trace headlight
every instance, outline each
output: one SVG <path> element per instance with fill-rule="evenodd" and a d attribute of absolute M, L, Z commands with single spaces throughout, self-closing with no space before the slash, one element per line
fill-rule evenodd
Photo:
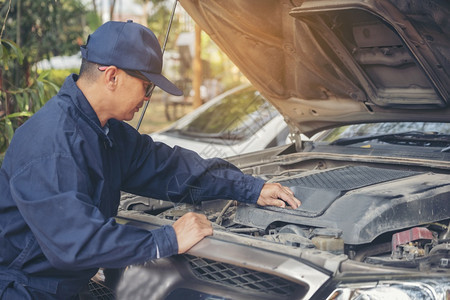
<path fill-rule="evenodd" d="M 360 283 L 342 283 L 338 285 L 332 293 L 328 296 L 327 300 L 386 300 L 390 299 L 403 300 L 450 300 L 450 278 L 440 278 L 442 279 L 430 280 L 424 280 L 416 282 L 410 281 L 384 281 Z"/>

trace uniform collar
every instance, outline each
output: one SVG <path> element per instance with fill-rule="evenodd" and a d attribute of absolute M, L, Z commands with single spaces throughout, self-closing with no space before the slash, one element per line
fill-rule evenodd
<path fill-rule="evenodd" d="M 67 77 L 62 87 L 61 88 L 60 92 L 65 93 L 69 96 L 74 105 L 78 110 L 80 115 L 95 132 L 103 139 L 105 146 L 113 147 L 113 142 L 108 135 L 109 131 L 109 127 L 108 122 L 102 129 L 100 121 L 96 113 L 83 93 L 76 84 L 79 76 L 75 74 L 71 74 L 71 75 Z"/>

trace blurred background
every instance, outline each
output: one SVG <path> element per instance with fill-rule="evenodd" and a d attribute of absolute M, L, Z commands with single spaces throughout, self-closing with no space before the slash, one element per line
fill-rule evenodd
<path fill-rule="evenodd" d="M 58 91 L 64 80 L 71 73 L 78 73 L 81 60 L 78 48 L 85 43 L 87 36 L 102 24 L 110 20 L 121 21 L 131 20 L 149 27 L 163 44 L 174 4 L 172 0 L 0 0 L 0 131 L 0 158 L 7 148 L 16 128 L 24 122 Z M 147 112 L 140 128 L 141 133 L 150 133 L 160 130 L 220 93 L 246 82 L 245 78 L 228 58 L 194 22 L 178 2 L 175 12 L 173 22 L 165 51 L 163 73 L 184 91 L 183 97 L 174 97 L 155 89 Z M 135 126 L 140 116 L 140 111 L 130 123 Z"/>

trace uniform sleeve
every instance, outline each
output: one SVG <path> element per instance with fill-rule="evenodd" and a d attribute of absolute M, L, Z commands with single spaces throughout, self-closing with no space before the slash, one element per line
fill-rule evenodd
<path fill-rule="evenodd" d="M 96 206 L 90 194 L 93 190 L 85 171 L 79 168 L 71 156 L 62 154 L 54 154 L 31 163 L 17 172 L 11 177 L 10 184 L 11 193 L 22 215 L 35 236 L 45 255 L 53 266 L 60 269 L 82 270 L 82 269 L 103 267 L 110 268 L 118 268 L 156 258 L 158 250 L 160 257 L 169 256 L 178 253 L 177 243 L 174 230 L 171 226 L 166 226 L 150 231 L 116 223 L 114 218 L 105 218 Z"/>
<path fill-rule="evenodd" d="M 203 159 L 195 152 L 176 146 L 172 148 L 163 143 L 155 142 L 147 135 L 143 135 L 137 143 L 133 153 L 128 153 L 132 160 L 124 181 L 123 189 L 132 193 L 174 202 L 195 203 L 206 200 L 217 199 L 231 199 L 248 203 L 256 203 L 263 185 L 264 181 L 249 175 L 243 174 L 238 168 L 224 160 L 219 158 L 209 159 Z"/>

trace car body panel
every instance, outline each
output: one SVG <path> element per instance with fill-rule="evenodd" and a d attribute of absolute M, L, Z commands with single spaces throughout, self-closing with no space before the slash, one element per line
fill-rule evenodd
<path fill-rule="evenodd" d="M 117 294 L 120 299 L 180 299 L 169 297 L 174 291 L 186 289 L 200 291 L 203 297 L 213 297 L 210 299 L 275 299 L 325 299 L 322 293 L 328 293 L 328 285 L 334 276 L 340 283 L 357 279 L 367 285 L 372 285 L 377 282 L 392 280 L 412 280 L 423 277 L 423 272 L 398 268 L 380 267 L 353 261 L 343 254 L 337 255 L 315 249 L 307 249 L 300 247 L 291 247 L 267 240 L 262 240 L 223 231 L 215 227 L 214 236 L 207 237 L 192 248 L 184 255 L 150 261 L 142 265 L 131 267 L 125 274 L 117 290 Z M 120 223 L 143 228 L 149 230 L 173 223 L 167 220 L 134 211 L 123 211 L 118 219 Z M 210 270 L 199 274 L 192 271 L 192 264 L 187 262 L 201 258 L 203 267 Z M 436 282 L 442 279 L 444 275 L 429 273 L 427 277 Z M 238 283 L 228 279 L 221 280 L 221 272 L 230 274 Z M 263 283 L 267 280 L 273 282 L 264 288 L 258 287 L 258 283 Z M 197 293 L 194 297 L 184 294 L 183 299 L 199 299 Z M 210 274 L 215 274 L 216 278 L 212 277 L 206 278 Z M 276 278 L 283 278 L 278 282 L 274 282 Z M 259 294 L 257 290 L 265 290 Z"/>
<path fill-rule="evenodd" d="M 277 116 L 257 132 L 251 138 L 244 141 L 244 142 L 225 144 L 227 143 L 220 144 L 207 142 L 201 139 L 189 138 L 183 138 L 168 134 L 162 131 L 154 133 L 150 135 L 154 141 L 162 142 L 172 147 L 178 146 L 195 151 L 201 156 L 205 158 L 218 157 L 222 158 L 261 150 L 265 149 L 269 146 L 271 141 L 275 140 L 279 134 L 286 130 L 287 126 L 282 116 Z"/>
<path fill-rule="evenodd" d="M 244 84 L 231 89 L 212 99 L 190 113 L 186 115 L 167 128 L 149 135 L 156 141 L 162 142 L 172 147 L 176 146 L 180 146 L 194 151 L 204 158 L 221 157 L 228 157 L 250 152 L 258 151 L 266 148 L 285 144 L 288 140 L 289 129 L 283 117 L 274 110 L 273 115 L 270 120 L 265 120 L 263 125 L 257 125 L 258 120 L 247 126 L 252 134 L 243 138 L 230 138 L 226 137 L 227 133 L 232 131 L 230 128 L 234 125 L 234 121 L 230 120 L 228 126 L 225 121 L 220 132 L 215 132 L 209 135 L 201 132 L 196 132 L 182 131 L 196 126 L 192 125 L 201 118 L 203 119 L 209 115 L 209 110 L 218 107 L 233 97 L 237 98 L 243 93 L 247 91 L 254 91 L 255 94 L 259 95 L 250 84 Z M 245 120 L 246 117 L 252 119 L 246 115 L 236 115 L 235 118 L 239 118 Z M 241 107 L 241 111 L 246 111 L 245 101 Z M 212 113 L 209 118 L 216 118 Z M 221 132 L 225 135 L 224 137 L 220 137 Z"/>
<path fill-rule="evenodd" d="M 127 274 L 127 282 L 144 277 L 153 279 L 141 283 L 146 287 L 139 289 L 136 294 L 136 289 L 131 290 L 123 283 L 118 289 L 121 298 L 139 295 L 138 299 L 164 299 L 174 290 L 181 288 L 193 287 L 202 291 L 219 294 L 226 299 L 271 299 L 275 296 L 279 299 L 309 299 L 330 279 L 332 274 L 339 273 L 340 268 L 351 269 L 353 273 L 367 274 L 368 270 L 363 264 L 352 262 L 344 255 L 335 255 L 313 249 L 292 248 L 275 243 L 229 233 L 220 230 L 215 232 L 214 236 L 207 237 L 188 251 L 188 257 L 201 257 L 205 259 L 235 266 L 283 278 L 300 286 L 300 288 L 295 288 L 288 294 L 258 293 L 254 290 L 249 295 L 248 290 L 239 286 L 234 287 L 226 283 L 211 284 L 211 280 L 202 281 L 192 274 L 179 257 L 155 260 L 140 266 L 132 267 L 138 269 Z M 136 212 L 128 211 L 122 212 L 118 222 L 140 227 L 150 230 L 173 222 Z M 372 268 L 369 272 L 376 274 L 381 271 L 388 271 L 389 277 L 404 275 L 404 271 L 396 269 L 384 269 Z M 316 265 L 310 265 L 312 260 Z M 154 276 L 155 272 L 161 276 Z M 228 251 L 223 251 L 224 247 Z M 242 293 L 243 289 L 247 293 Z"/>
<path fill-rule="evenodd" d="M 265 0 L 243 1 L 236 0 L 224 1 L 198 1 L 180 0 L 183 7 L 233 61 L 262 94 L 277 107 L 289 123 L 308 136 L 327 128 L 349 123 L 401 120 L 427 121 L 449 121 L 449 44 L 448 37 L 450 25 L 445 21 L 449 11 L 449 4 L 445 1 L 278 1 Z M 356 12 L 357 18 L 348 18 L 349 13 L 353 16 Z"/>

